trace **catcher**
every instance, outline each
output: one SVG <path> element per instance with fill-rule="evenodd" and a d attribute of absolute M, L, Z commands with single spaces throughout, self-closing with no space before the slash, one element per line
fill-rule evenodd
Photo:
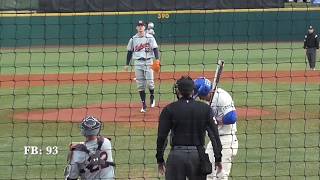
<path fill-rule="evenodd" d="M 69 164 L 65 169 L 65 173 L 64 175 L 66 180 L 77 180 L 79 177 L 83 180 L 101 180 L 99 179 L 108 180 L 114 180 L 114 165 L 112 155 L 112 149 L 110 140 L 101 136 L 99 136 L 102 124 L 99 120 L 91 116 L 87 116 L 82 122 L 80 126 L 81 134 L 86 137 L 86 141 L 81 143 L 75 144 L 70 144 L 70 152 L 68 156 L 68 160 Z"/>

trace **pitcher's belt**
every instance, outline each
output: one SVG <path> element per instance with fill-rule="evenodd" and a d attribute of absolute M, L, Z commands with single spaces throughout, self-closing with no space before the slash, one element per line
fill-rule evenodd
<path fill-rule="evenodd" d="M 135 59 L 141 61 L 146 61 L 152 59 L 150 58 L 138 58 L 140 59 Z"/>

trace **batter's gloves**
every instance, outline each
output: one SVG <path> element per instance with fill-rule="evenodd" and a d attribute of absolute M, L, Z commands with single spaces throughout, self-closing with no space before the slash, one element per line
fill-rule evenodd
<path fill-rule="evenodd" d="M 153 71 L 157 73 L 160 72 L 160 66 L 161 68 L 160 60 L 158 59 L 154 61 L 152 67 Z"/>

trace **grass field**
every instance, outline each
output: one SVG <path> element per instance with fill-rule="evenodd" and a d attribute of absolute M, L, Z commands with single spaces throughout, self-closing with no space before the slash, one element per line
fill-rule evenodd
<path fill-rule="evenodd" d="M 216 58 L 225 59 L 228 64 L 225 71 L 272 70 L 300 70 L 306 68 L 304 52 L 301 42 L 281 43 L 243 43 L 195 44 L 161 45 L 162 71 L 185 71 L 191 68 L 195 71 L 211 70 L 215 69 Z M 84 47 L 62 47 L 64 48 L 53 47 L 45 48 L 5 49 L 1 50 L 0 74 L 46 74 L 84 72 L 84 73 L 121 71 L 126 59 L 126 46 Z"/>
<path fill-rule="evenodd" d="M 239 151 L 234 163 L 230 179 L 301 179 L 316 180 L 320 178 L 320 83 L 300 83 L 276 82 L 252 83 L 240 82 L 235 80 L 234 82 L 221 82 L 221 86 L 232 93 L 235 103 L 237 107 L 262 108 L 271 112 L 269 116 L 250 118 L 240 118 L 238 125 Z M 138 102 L 139 98 L 135 90 L 135 84 L 124 83 L 122 84 L 102 84 L 86 85 L 82 84 L 64 85 L 56 85 L 40 87 L 0 88 L 0 179 L 63 179 L 63 170 L 66 164 L 67 146 L 71 141 L 81 141 L 78 124 L 58 121 L 30 121 L 13 119 L 12 115 L 19 112 L 63 108 L 72 108 L 94 104 L 113 102 Z M 163 71 L 206 71 L 215 69 L 215 62 L 218 57 L 226 61 L 225 71 L 281 71 L 304 70 L 306 66 L 304 52 L 301 48 L 301 43 L 270 43 L 213 44 L 167 45 L 161 45 Z M 80 47 L 12 49 L 2 49 L 0 55 L 0 75 L 29 74 L 83 73 L 122 71 L 126 54 L 124 46 L 112 47 L 97 47 Z M 111 137 L 114 149 L 114 158 L 117 164 L 116 175 L 120 179 L 158 179 L 155 156 L 156 128 L 144 127 L 135 127 L 134 123 L 122 123 L 110 122 L 105 124 L 102 134 Z M 58 146 L 59 151 L 58 155 L 24 155 L 24 147 L 28 145 L 43 146 Z M 164 82 L 157 85 L 156 93 L 159 101 L 168 102 L 174 99 L 172 92 L 172 84 Z"/>

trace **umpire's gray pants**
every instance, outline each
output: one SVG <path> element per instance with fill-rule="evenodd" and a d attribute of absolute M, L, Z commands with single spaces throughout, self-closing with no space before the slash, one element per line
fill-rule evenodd
<path fill-rule="evenodd" d="M 200 175 L 199 170 L 200 172 L 200 162 L 198 152 L 196 148 L 197 147 L 191 148 L 185 148 L 181 147 L 181 148 L 178 147 L 173 149 L 170 151 L 166 165 L 166 170 L 165 179 L 168 180 L 186 180 L 187 177 L 190 180 L 206 180 L 206 176 Z"/>
<path fill-rule="evenodd" d="M 310 69 L 311 68 L 315 68 L 316 60 L 316 50 L 317 52 L 316 48 L 307 48 L 306 53 L 309 64 Z"/>

